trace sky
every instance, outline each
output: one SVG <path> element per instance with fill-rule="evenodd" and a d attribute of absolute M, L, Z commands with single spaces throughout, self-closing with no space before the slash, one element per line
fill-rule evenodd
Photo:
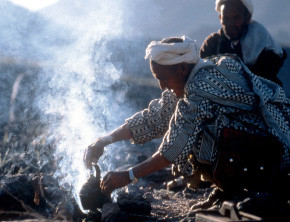
<path fill-rule="evenodd" d="M 177 5 L 176 2 L 169 0 L 159 0 L 154 1 L 154 5 L 161 8 L 162 13 L 158 20 L 158 24 L 168 24 L 160 27 L 154 22 L 143 23 L 144 19 L 150 21 L 150 17 L 143 17 L 142 6 L 140 9 L 136 8 L 132 13 L 138 14 L 133 18 L 137 20 L 131 23 L 136 25 L 135 30 L 139 28 L 143 30 L 147 29 L 152 30 L 156 37 L 161 35 L 168 36 L 178 33 L 183 33 L 189 35 L 193 33 L 202 32 L 203 36 L 210 32 L 219 28 L 219 22 L 217 18 L 217 14 L 214 10 L 214 4 L 215 0 L 180 0 Z M 280 0 L 274 1 L 268 0 L 264 0 L 262 5 L 259 3 L 263 0 L 253 0 L 254 10 L 253 19 L 259 21 L 266 26 L 266 27 L 276 40 L 281 44 L 290 46 L 290 7 L 289 0 Z M 25 8 L 31 11 L 39 11 L 59 2 L 63 2 L 63 0 L 10 0 L 12 3 Z M 204 39 L 197 37 L 198 43 L 201 43 Z M 145 4 L 151 0 L 144 0 Z M 159 28 L 154 29 L 153 30 L 152 25 Z M 155 11 L 151 7 L 150 11 Z M 139 24 L 142 20 L 142 25 Z M 211 9 L 208 7 L 212 5 Z M 200 13 L 203 17 L 201 18 Z"/>
<path fill-rule="evenodd" d="M 42 9 L 59 1 L 60 0 L 10 0 L 11 2 L 15 4 L 23 7 L 31 11 L 36 11 Z"/>

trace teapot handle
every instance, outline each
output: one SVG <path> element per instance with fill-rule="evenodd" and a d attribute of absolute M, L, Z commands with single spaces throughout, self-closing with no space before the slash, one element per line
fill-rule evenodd
<path fill-rule="evenodd" d="M 101 177 L 100 168 L 98 165 L 99 164 L 92 164 L 94 167 L 96 172 L 96 176 L 95 176 L 97 181 L 100 181 L 100 175 Z"/>

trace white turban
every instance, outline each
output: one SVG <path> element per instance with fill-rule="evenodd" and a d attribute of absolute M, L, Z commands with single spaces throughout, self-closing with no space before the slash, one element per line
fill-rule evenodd
<path fill-rule="evenodd" d="M 189 38 L 185 36 L 180 37 L 183 41 L 184 42 L 172 43 L 163 43 L 160 41 L 152 41 L 148 46 L 146 50 L 145 60 L 146 59 L 150 59 L 162 65 L 172 65 L 185 62 L 186 63 L 191 63 L 196 64 L 199 59 L 199 54 L 197 48 L 196 41 Z M 168 39 L 164 39 L 162 40 L 166 40 Z"/>
<path fill-rule="evenodd" d="M 248 10 L 252 16 L 254 8 L 252 1 L 253 0 L 240 0 Z M 216 0 L 215 6 L 215 10 L 220 13 L 221 11 L 220 9 L 222 4 L 227 1 L 238 1 L 236 0 Z"/>

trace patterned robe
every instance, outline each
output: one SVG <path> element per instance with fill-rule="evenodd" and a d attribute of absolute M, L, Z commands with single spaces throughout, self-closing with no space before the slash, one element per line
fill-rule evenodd
<path fill-rule="evenodd" d="M 277 75 L 285 60 L 287 56 L 286 52 L 280 46 L 272 37 L 263 25 L 255 21 L 251 21 L 248 27 L 243 36 L 238 44 L 233 44 L 225 35 L 222 29 L 217 32 L 210 34 L 204 41 L 201 47 L 200 52 L 200 57 L 203 58 L 229 53 L 238 55 L 254 74 L 258 75 L 277 83 L 282 86 L 282 82 L 278 79 Z"/>
<path fill-rule="evenodd" d="M 174 93 L 168 90 L 164 91 L 160 99 L 154 100 L 150 103 L 148 108 L 138 113 L 126 120 L 132 134 L 134 143 L 142 144 L 155 138 L 164 137 L 159 149 L 160 154 L 173 163 L 180 172 L 189 176 L 193 174 L 194 170 L 188 159 L 189 154 L 194 154 L 198 161 L 205 163 L 214 163 L 217 158 L 219 137 L 222 129 L 226 127 L 247 132 L 251 134 L 270 135 L 279 140 L 282 144 L 284 148 L 283 161 L 281 167 L 289 167 L 290 159 L 289 151 L 290 143 L 290 133 L 289 129 L 290 113 L 290 100 L 286 97 L 284 92 L 278 84 L 257 76 L 250 72 L 249 70 L 237 56 L 232 55 L 230 56 L 218 56 L 208 60 L 200 60 L 195 66 L 191 74 L 185 87 L 185 94 L 184 98 L 177 98 Z"/>

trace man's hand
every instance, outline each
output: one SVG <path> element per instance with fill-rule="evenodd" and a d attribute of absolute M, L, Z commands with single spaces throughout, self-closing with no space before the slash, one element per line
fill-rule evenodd
<path fill-rule="evenodd" d="M 84 152 L 83 161 L 85 165 L 86 168 L 91 169 L 92 169 L 92 163 L 94 159 L 95 159 L 97 162 L 102 155 L 103 155 L 104 149 L 105 144 L 101 141 L 101 138 L 98 138 L 97 140 L 86 148 Z"/>
<path fill-rule="evenodd" d="M 123 187 L 129 184 L 131 181 L 129 177 L 129 172 L 127 171 L 120 171 L 118 172 L 111 172 L 107 173 L 101 182 L 101 184 L 100 186 L 104 194 L 108 195 L 116 189 Z"/>
<path fill-rule="evenodd" d="M 130 139 L 132 138 L 128 125 L 125 123 L 117 128 L 113 131 L 105 136 L 101 137 L 100 137 L 92 144 L 87 147 L 84 153 L 83 160 L 84 163 L 86 167 L 87 168 L 91 169 L 93 160 L 96 159 L 97 162 L 101 156 L 102 156 L 104 151 L 104 147 L 108 145 L 116 142 L 119 141 Z"/>

